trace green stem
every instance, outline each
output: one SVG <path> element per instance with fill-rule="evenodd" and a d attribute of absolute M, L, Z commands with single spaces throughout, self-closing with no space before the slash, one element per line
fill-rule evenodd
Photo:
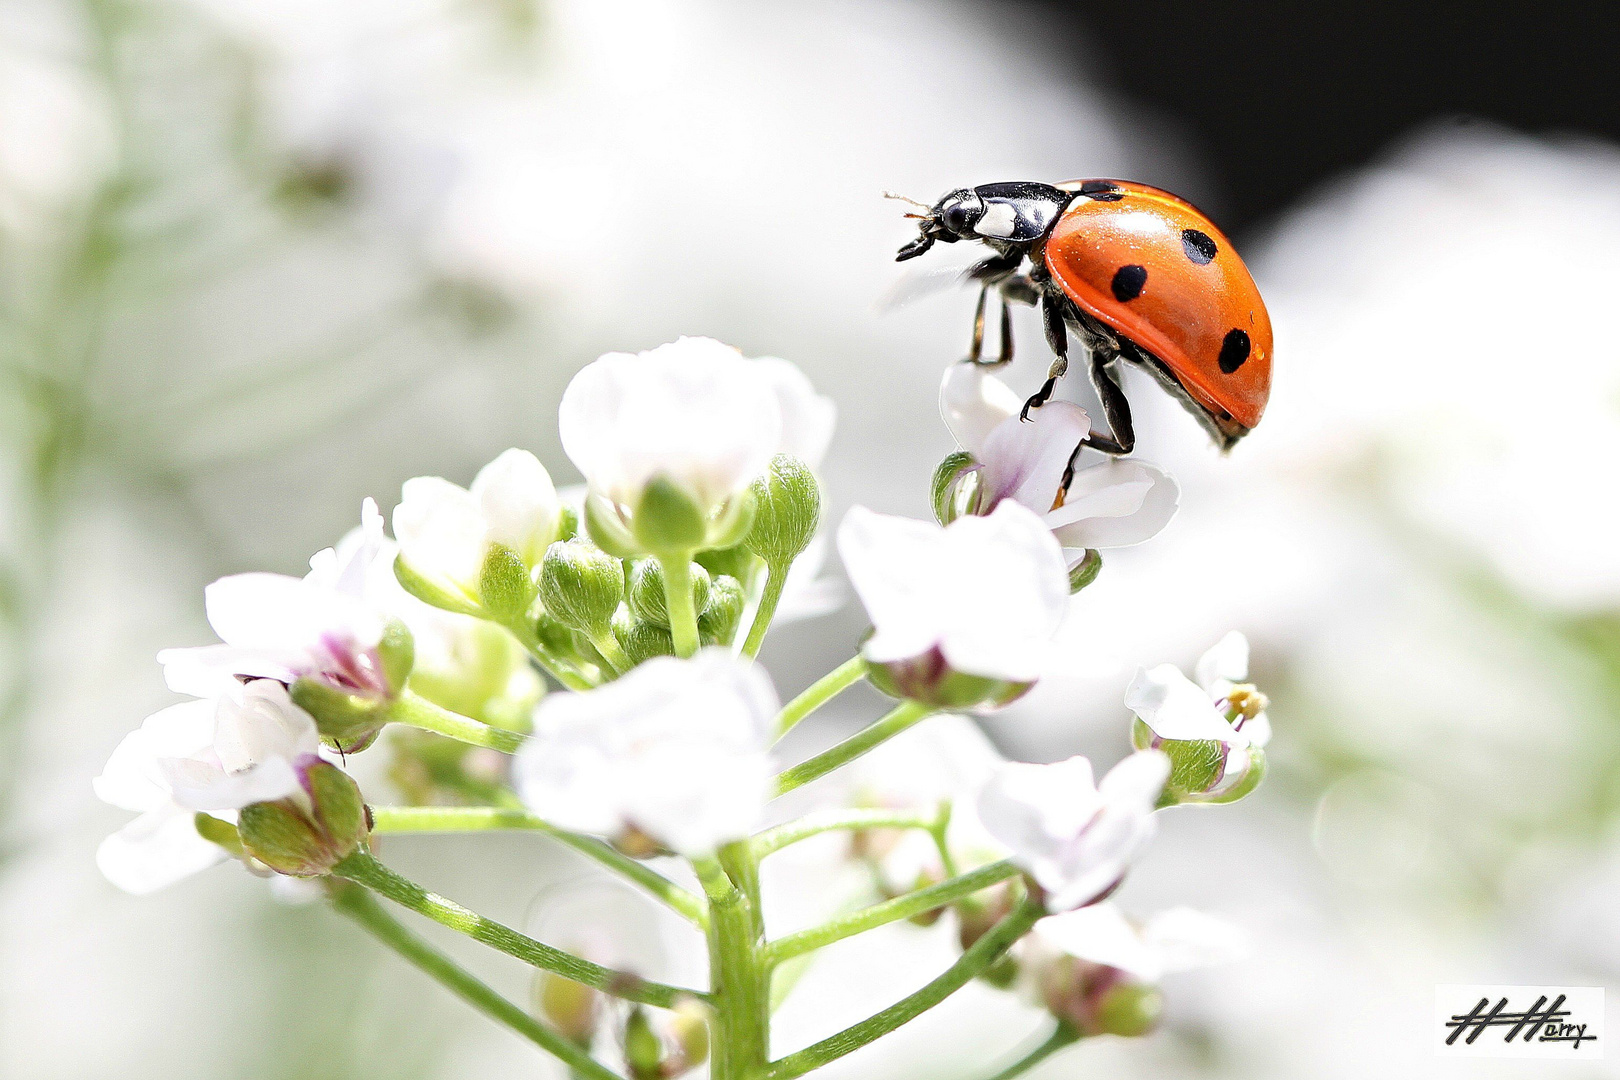
<path fill-rule="evenodd" d="M 555 654 L 541 642 L 532 625 L 520 618 L 499 623 L 515 636 L 544 671 L 560 684 L 573 691 L 584 691 L 595 688 L 596 682 L 580 673 L 571 662 Z"/>
<path fill-rule="evenodd" d="M 769 1057 L 769 974 L 760 962 L 763 951 L 763 925 L 757 904 L 750 897 L 757 894 L 757 869 L 745 843 L 734 843 L 722 850 L 718 861 L 700 860 L 695 863 L 710 903 L 709 947 L 710 963 L 710 1001 L 714 1017 L 710 1067 L 710 1080 L 752 1080 L 762 1074 Z"/>
<path fill-rule="evenodd" d="M 540 942 L 434 894 L 388 868 L 364 851 L 355 853 L 336 865 L 333 872 L 462 934 L 534 966 L 627 1000 L 669 1009 L 683 997 L 706 998 L 701 992 L 649 981 L 632 974 L 606 968 Z"/>
<path fill-rule="evenodd" d="M 884 1036 L 937 1005 L 997 962 L 1016 941 L 1045 914 L 1040 905 L 1027 898 L 970 948 L 946 971 L 918 991 L 863 1021 L 791 1055 L 771 1063 L 764 1074 L 767 1080 L 790 1080 L 827 1064 Z"/>
<path fill-rule="evenodd" d="M 1020 873 L 1019 868 L 1009 861 L 1001 861 L 834 919 L 822 925 L 775 940 L 767 946 L 765 963 L 774 965 L 802 954 L 816 950 L 848 937 L 897 921 L 910 918 L 940 908 Z"/>
<path fill-rule="evenodd" d="M 858 654 L 824 676 L 784 706 L 777 717 L 775 727 L 776 737 L 781 738 L 800 722 L 835 696 L 864 677 L 867 669 L 866 661 Z"/>
<path fill-rule="evenodd" d="M 578 852 L 634 882 L 700 927 L 706 922 L 705 906 L 701 899 L 644 864 L 624 855 L 603 841 L 559 828 L 524 810 L 498 807 L 372 807 L 373 832 L 380 834 L 455 833 L 497 830 L 530 830 L 545 833 Z"/>
<path fill-rule="evenodd" d="M 697 617 L 693 603 L 690 553 L 682 553 L 674 556 L 659 556 L 658 560 L 663 573 L 667 613 L 676 654 L 681 657 L 690 657 L 697 651 L 699 644 Z"/>
<path fill-rule="evenodd" d="M 513 1029 L 568 1065 L 575 1076 L 597 1080 L 621 1080 L 616 1074 L 593 1059 L 579 1046 L 553 1031 L 470 974 L 449 958 L 423 941 L 395 919 L 364 889 L 343 883 L 337 887 L 333 898 L 335 907 L 409 962 L 491 1018 Z"/>
<path fill-rule="evenodd" d="M 785 771 L 778 777 L 777 794 L 783 794 L 827 774 L 855 759 L 936 712 L 934 707 L 910 700 L 902 702 L 889 713 L 862 731 L 829 749 Z"/>
<path fill-rule="evenodd" d="M 407 689 L 390 707 L 388 717 L 391 721 L 434 732 L 464 743 L 493 749 L 512 755 L 527 741 L 527 736 L 517 732 L 491 726 L 441 707 Z"/>
<path fill-rule="evenodd" d="M 786 581 L 789 566 L 769 563 L 766 569 L 766 578 L 763 590 L 740 653 L 751 658 L 757 657 L 780 601 Z"/>
<path fill-rule="evenodd" d="M 614 676 L 620 675 L 629 670 L 631 666 L 629 660 L 610 631 L 590 634 L 589 639 L 592 645 L 611 668 Z"/>
<path fill-rule="evenodd" d="M 798 820 L 756 834 L 751 841 L 755 857 L 762 858 L 794 843 L 832 830 L 856 830 L 880 828 L 933 830 L 936 817 L 914 811 L 898 811 L 882 809 L 851 809 L 825 811 L 808 815 Z"/>
<path fill-rule="evenodd" d="M 1078 1031 L 1066 1024 L 1060 1023 L 1049 1038 L 1045 1040 L 1010 1066 L 996 1073 L 990 1080 L 1010 1080 L 1023 1074 L 1053 1054 L 1079 1041 L 1082 1037 Z"/>

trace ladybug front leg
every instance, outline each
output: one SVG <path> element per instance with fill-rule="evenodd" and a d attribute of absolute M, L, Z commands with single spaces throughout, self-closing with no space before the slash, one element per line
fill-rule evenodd
<path fill-rule="evenodd" d="M 1020 413 L 1020 419 L 1027 421 L 1031 410 L 1042 406 L 1051 398 L 1058 380 L 1066 373 L 1068 364 L 1067 354 L 1068 340 L 1064 317 L 1063 300 L 1050 294 L 1044 294 L 1040 300 L 1046 337 L 1055 358 L 1049 369 L 1047 378 L 1040 390 L 1026 401 Z"/>

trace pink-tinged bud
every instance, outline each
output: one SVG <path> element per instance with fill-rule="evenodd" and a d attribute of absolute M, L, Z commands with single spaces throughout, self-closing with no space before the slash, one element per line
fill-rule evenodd
<path fill-rule="evenodd" d="M 321 877 L 358 849 L 370 834 L 370 814 L 353 779 L 337 766 L 308 755 L 297 764 L 302 795 L 247 806 L 240 811 L 238 827 L 244 852 L 278 873 L 300 877 Z"/>
<path fill-rule="evenodd" d="M 555 974 L 544 971 L 537 973 L 533 985 L 532 999 L 535 1011 L 554 1026 L 563 1036 L 583 1047 L 589 1047 L 602 1019 L 604 1000 L 600 991 Z"/>
<path fill-rule="evenodd" d="M 1033 687 L 1033 682 L 1017 682 L 959 672 L 950 667 L 940 649 L 936 647 L 910 659 L 869 664 L 868 679 L 877 689 L 893 697 L 916 701 L 942 709 L 999 708 L 1019 699 Z"/>
<path fill-rule="evenodd" d="M 1059 956 L 1048 960 L 1038 977 L 1042 1000 L 1053 1015 L 1085 1036 L 1110 1034 L 1125 1037 L 1144 1036 L 1155 1028 L 1162 1012 L 1162 995 L 1157 987 L 1137 981 L 1120 969 L 1091 963 L 1068 956 Z"/>

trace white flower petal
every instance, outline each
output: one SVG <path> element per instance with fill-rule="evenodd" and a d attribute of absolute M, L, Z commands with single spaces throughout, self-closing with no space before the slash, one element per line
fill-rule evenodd
<path fill-rule="evenodd" d="M 1248 677 L 1250 648 L 1247 638 L 1240 632 L 1235 630 L 1229 632 L 1199 658 L 1195 670 L 1197 682 L 1207 692 L 1215 696 L 1223 696 L 1231 684 L 1246 682 Z"/>
<path fill-rule="evenodd" d="M 1249 938 L 1239 927 L 1188 907 L 1176 907 L 1152 917 L 1142 929 L 1143 940 L 1157 955 L 1163 971 L 1169 973 L 1225 964 L 1242 959 L 1250 950 Z"/>
<path fill-rule="evenodd" d="M 1044 943 L 1069 956 L 1124 971 L 1147 983 L 1156 983 L 1165 973 L 1165 965 L 1157 950 L 1144 941 L 1140 930 L 1112 902 L 1102 902 L 1046 918 L 1037 923 L 1035 930 Z"/>
<path fill-rule="evenodd" d="M 196 697 L 212 698 L 229 693 L 240 684 L 237 675 L 290 682 L 296 679 L 307 658 L 306 651 L 287 649 L 246 649 L 224 644 L 208 646 L 168 649 L 158 653 L 157 660 L 163 666 L 166 685 L 174 692 Z"/>
<path fill-rule="evenodd" d="M 440 477 L 416 477 L 406 481 L 402 488 L 402 501 L 393 512 L 393 531 L 405 562 L 420 574 L 445 580 L 471 594 L 475 594 L 487 548 L 487 529 L 481 506 L 470 492 Z"/>
<path fill-rule="evenodd" d="M 1054 401 L 1036 411 L 1029 423 L 1013 415 L 995 427 L 986 438 L 980 451 L 974 455 L 983 467 L 980 473 L 984 505 L 993 505 L 1009 497 L 1043 516 L 1053 509 L 1064 472 L 1090 429 L 1089 417 L 1081 407 L 1068 402 Z"/>
<path fill-rule="evenodd" d="M 284 575 L 264 573 L 247 573 L 219 579 L 205 588 L 205 608 L 211 626 L 226 644 L 257 652 L 279 652 L 285 650 L 318 650 L 335 637 L 365 647 L 373 646 L 382 638 L 383 622 L 378 613 L 358 598 L 341 594 L 311 582 Z"/>
<path fill-rule="evenodd" d="M 108 760 L 101 774 L 92 781 L 94 793 L 104 801 L 127 810 L 147 812 L 169 804 L 169 790 L 159 763 L 160 759 L 192 756 L 211 745 L 214 728 L 214 706 L 212 701 L 200 700 L 172 705 L 148 717 L 139 728 L 125 736 Z"/>
<path fill-rule="evenodd" d="M 226 851 L 196 833 L 191 812 L 167 805 L 147 812 L 104 840 L 96 852 L 97 866 L 111 883 L 129 893 L 144 896 L 227 859 Z"/>
<path fill-rule="evenodd" d="M 480 470 L 469 491 L 481 509 L 486 529 L 486 538 L 511 548 L 530 566 L 536 566 L 556 534 L 561 505 L 549 473 L 531 452 L 514 448 L 504 452 Z"/>
<path fill-rule="evenodd" d="M 798 459 L 814 470 L 819 467 L 830 445 L 836 422 L 836 406 L 830 397 L 816 393 L 810 379 L 797 366 L 786 360 L 774 357 L 762 357 L 753 361 L 755 368 L 775 393 L 781 416 L 781 438 L 779 450 Z"/>
<path fill-rule="evenodd" d="M 268 680 L 256 680 L 241 688 L 239 693 L 221 698 L 218 703 L 213 748 L 222 766 L 233 773 L 273 759 L 292 761 L 315 753 L 320 744 L 316 723 L 310 715 L 291 701 L 288 691 L 281 683 Z"/>
<path fill-rule="evenodd" d="M 1172 664 L 1163 664 L 1150 669 L 1139 669 L 1126 691 L 1125 705 L 1164 740 L 1213 740 L 1238 748 L 1250 745 L 1251 737 L 1246 732 L 1237 730 L 1215 706 L 1208 695 Z"/>
<path fill-rule="evenodd" d="M 1005 383 L 989 373 L 984 366 L 957 362 L 946 369 L 940 391 L 940 410 L 946 426 L 959 445 L 977 458 L 984 447 L 992 431 L 1005 420 L 1018 414 L 1024 400 Z"/>
<path fill-rule="evenodd" d="M 535 712 L 535 739 L 518 754 L 515 780 L 523 800 L 536 813 L 563 828 L 605 836 L 634 826 L 686 855 L 710 854 L 721 843 L 747 835 L 762 819 L 774 773 L 768 750 L 778 699 L 763 669 L 722 649 L 703 649 L 689 661 L 663 657 L 645 663 L 618 680 L 590 692 L 548 697 Z"/>
<path fill-rule="evenodd" d="M 1065 548 L 1119 548 L 1141 543 L 1160 533 L 1175 516 L 1179 503 L 1179 486 L 1169 474 L 1154 465 L 1132 459 L 1112 459 L 1077 471 L 1061 506 L 1045 516 Z"/>

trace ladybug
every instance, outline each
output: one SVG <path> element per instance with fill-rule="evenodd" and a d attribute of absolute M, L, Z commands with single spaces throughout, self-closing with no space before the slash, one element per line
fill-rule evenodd
<path fill-rule="evenodd" d="M 1202 423 L 1222 450 L 1228 450 L 1260 421 L 1269 395 L 1273 342 L 1269 315 L 1252 277 L 1224 234 L 1200 211 L 1172 193 L 1134 182 L 1091 178 L 1053 185 L 1031 182 L 996 183 L 951 191 L 931 207 L 917 202 L 920 235 L 899 250 L 897 262 L 921 256 L 937 242 L 980 241 L 996 252 L 967 273 L 981 284 L 969 362 L 982 363 L 986 296 L 993 287 L 1001 297 L 1001 353 L 989 366 L 1000 366 L 1013 358 L 1008 302 L 1040 304 L 1047 339 L 1056 356 L 1042 389 L 1025 403 L 1022 416 L 1048 401 L 1068 365 L 1066 327 L 1072 327 L 1090 355 L 1090 372 L 1110 431 L 1093 432 L 1085 444 L 1108 454 L 1129 454 L 1135 443 L 1129 406 L 1117 381 L 1116 362 L 1123 359 L 1146 369 Z"/>

